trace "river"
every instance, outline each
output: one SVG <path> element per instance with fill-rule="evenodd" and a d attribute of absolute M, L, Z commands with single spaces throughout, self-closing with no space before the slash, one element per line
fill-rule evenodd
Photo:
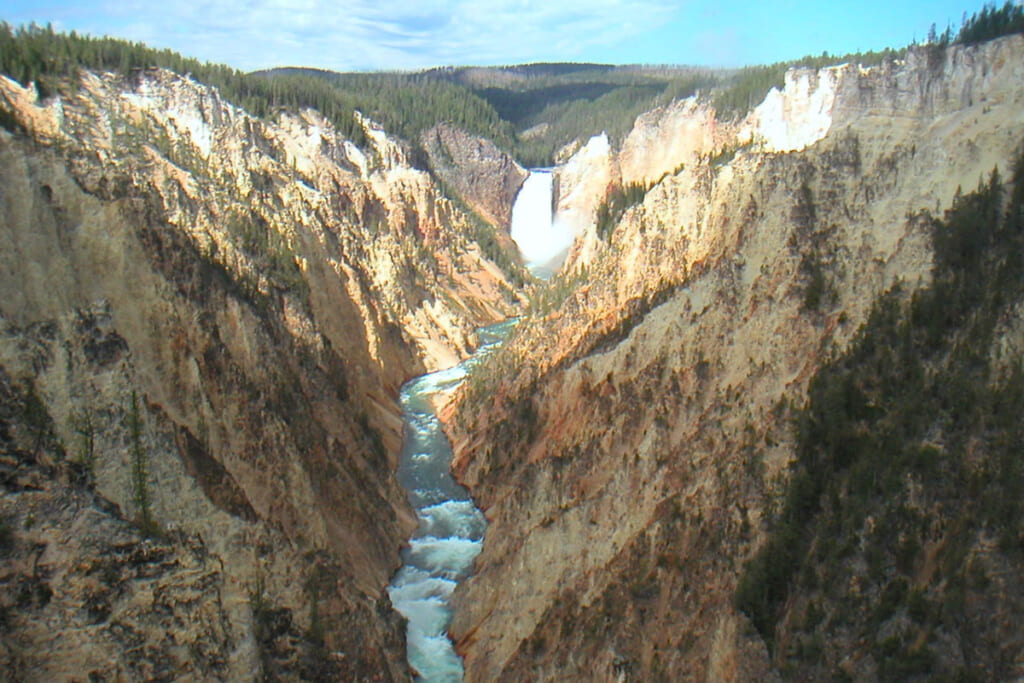
<path fill-rule="evenodd" d="M 517 321 L 509 320 L 479 330 L 480 347 L 472 357 L 452 368 L 418 377 L 403 386 L 400 398 L 406 429 L 397 475 L 419 517 L 419 526 L 403 555 L 403 566 L 393 578 L 388 592 L 395 609 L 407 618 L 407 655 L 410 666 L 419 674 L 416 680 L 428 683 L 456 683 L 462 681 L 463 665 L 446 632 L 453 616 L 449 600 L 458 582 L 468 576 L 477 555 L 481 552 L 486 523 L 483 514 L 475 507 L 467 490 L 456 482 L 450 474 L 452 449 L 434 412 L 435 397 L 455 389 L 471 373 L 474 366 L 500 345 Z M 554 176 L 549 169 L 534 169 L 523 185 L 513 207 L 511 233 L 528 267 L 540 278 L 547 278 L 560 266 L 573 239 L 572 233 L 552 220 Z"/>
<path fill-rule="evenodd" d="M 418 674 L 417 681 L 436 683 L 462 681 L 463 665 L 446 633 L 452 617 L 450 597 L 457 583 L 468 576 L 474 560 L 481 550 L 486 524 L 483 514 L 475 507 L 467 490 L 456 482 L 450 474 L 452 450 L 433 408 L 435 397 L 455 389 L 472 371 L 473 366 L 498 346 L 515 324 L 515 319 L 487 327 L 479 331 L 480 347 L 472 357 L 452 368 L 422 376 L 403 385 L 400 398 L 405 421 L 405 437 L 397 475 L 419 517 L 419 526 L 403 555 L 403 566 L 392 579 L 389 594 L 395 609 L 407 618 L 407 654 L 409 663 Z"/>

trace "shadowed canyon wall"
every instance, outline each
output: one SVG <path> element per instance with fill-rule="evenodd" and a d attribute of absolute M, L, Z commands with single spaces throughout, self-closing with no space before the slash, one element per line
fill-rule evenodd
<path fill-rule="evenodd" d="M 560 212 L 583 232 L 552 290 L 448 411 L 458 477 L 469 487 L 490 524 L 474 576 L 456 591 L 455 639 L 466 658 L 467 680 L 743 680 L 843 676 L 861 680 L 940 673 L 998 679 L 1022 675 L 1022 635 L 1018 621 L 1022 580 L 1014 535 L 997 551 L 986 527 L 947 514 L 956 498 L 921 497 L 921 475 L 906 471 L 890 495 L 846 527 L 830 568 L 816 562 L 816 546 L 808 550 L 800 585 L 763 632 L 735 602 L 743 569 L 779 525 L 791 485 L 790 464 L 797 457 L 798 418 L 815 373 L 850 346 L 880 295 L 894 287 L 902 307 L 934 277 L 933 220 L 998 167 L 1005 182 L 1024 135 L 1024 39 L 1017 35 L 972 48 L 927 46 L 910 50 L 904 60 L 866 69 L 855 65 L 789 72 L 785 84 L 744 120 L 722 121 L 705 105 L 692 99 L 643 115 L 618 151 L 596 137 L 561 169 Z M 916 532 L 893 527 L 887 533 L 921 542 L 903 561 L 875 542 L 885 510 L 902 505 L 923 521 Z M 1020 363 L 1020 292 L 1007 289 L 995 348 L 975 349 L 981 357 L 1009 353 Z M 654 184 L 602 234 L 594 220 L 610 186 L 634 182 Z M 984 458 L 983 437 L 962 451 L 936 426 L 917 446 L 932 445 L 941 458 Z M 836 509 L 847 508 L 852 485 L 834 490 Z M 936 354 L 928 372 L 939 372 L 947 357 Z M 821 586 L 837 581 L 838 599 Z"/>

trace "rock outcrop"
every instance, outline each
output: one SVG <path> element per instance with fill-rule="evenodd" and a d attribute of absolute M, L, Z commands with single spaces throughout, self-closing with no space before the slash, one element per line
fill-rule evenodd
<path fill-rule="evenodd" d="M 407 680 L 401 624 L 383 592 L 414 519 L 392 472 L 402 432 L 396 392 L 406 378 L 460 359 L 474 344 L 475 327 L 507 316 L 519 296 L 471 237 L 471 219 L 446 199 L 429 174 L 410 166 L 407 148 L 365 119 L 369 149 L 357 149 L 316 112 L 280 113 L 271 121 L 257 119 L 221 99 L 216 90 L 166 71 L 147 70 L 128 77 L 85 72 L 56 97 L 39 102 L 34 89 L 0 77 L 0 104 L 7 129 L 0 132 L 0 421 L 2 489 L 0 496 L 0 665 L 11 679 L 250 679 Z"/>
<path fill-rule="evenodd" d="M 879 640 L 859 641 L 841 628 L 843 615 L 830 608 L 817 636 L 793 650 L 773 650 L 733 602 L 744 564 L 762 546 L 787 485 L 796 440 L 788 406 L 802 406 L 812 377 L 832 355 L 848 347 L 880 294 L 901 282 L 905 298 L 930 282 L 933 262 L 930 220 L 997 167 L 1007 170 L 1024 137 L 1024 37 L 1013 36 L 976 47 L 913 48 L 904 61 L 870 68 L 853 65 L 789 74 L 785 92 L 774 92 L 746 121 L 718 122 L 711 111 L 693 100 L 642 116 L 621 150 L 601 154 L 562 177 L 562 201 L 579 189 L 613 182 L 655 182 L 640 204 L 629 209 L 604 240 L 587 224 L 560 282 L 579 286 L 524 321 L 448 411 L 458 474 L 485 511 L 490 527 L 472 579 L 458 588 L 453 633 L 466 661 L 467 680 L 769 680 L 789 672 L 877 679 L 877 659 L 901 614 L 878 622 Z M 1009 608 L 983 636 L 993 647 L 968 647 L 955 627 L 919 631 L 914 653 L 962 650 L 980 658 L 972 662 L 936 654 L 936 671 L 1020 676 L 1022 633 Z M 1001 596 L 1018 605 L 1022 572 L 999 563 L 992 595 L 968 605 L 970 620 Z M 981 533 L 961 542 L 967 557 L 989 557 L 993 543 Z M 917 560 L 933 567 L 950 537 L 939 530 Z M 1007 309 L 1003 330 L 1019 329 L 1020 303 Z M 798 657 L 816 658 L 833 668 L 796 669 Z M 588 191 L 576 203 L 581 212 L 601 202 Z M 852 537 L 871 539 L 870 518 Z"/>
<path fill-rule="evenodd" d="M 513 158 L 499 149 L 492 141 L 472 135 L 452 124 L 442 123 L 422 133 L 421 142 L 428 156 L 431 168 L 448 186 L 485 220 L 507 232 L 510 228 L 512 208 L 519 191 L 528 174 Z"/>

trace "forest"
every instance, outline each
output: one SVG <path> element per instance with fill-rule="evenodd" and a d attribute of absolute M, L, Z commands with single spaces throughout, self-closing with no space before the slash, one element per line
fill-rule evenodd
<path fill-rule="evenodd" d="M 157 50 L 140 43 L 106 37 L 102 38 L 80 35 L 73 31 L 67 34 L 53 31 L 52 26 L 41 27 L 34 25 L 14 29 L 6 23 L 0 23 L 0 71 L 23 84 L 35 83 L 40 95 L 45 98 L 65 87 L 74 87 L 75 77 L 80 69 L 115 72 L 127 76 L 136 70 L 154 67 L 164 68 L 180 74 L 189 74 L 199 82 L 218 88 L 223 98 L 259 117 L 267 116 L 278 108 L 298 108 L 309 107 L 319 110 L 348 138 L 360 146 L 366 142 L 363 131 L 352 116 L 353 108 L 345 93 L 320 79 L 299 74 L 270 78 L 244 73 L 229 66 L 199 61 L 169 50 Z"/>
<path fill-rule="evenodd" d="M 311 107 L 320 111 L 347 137 L 360 146 L 367 142 L 353 115 L 357 109 L 416 146 L 421 132 L 440 122 L 452 122 L 470 132 L 490 139 L 527 167 L 552 166 L 561 151 L 604 131 L 615 143 L 625 137 L 638 114 L 694 94 L 708 98 L 722 117 L 739 118 L 761 101 L 771 87 L 782 88 L 786 70 L 794 66 L 819 67 L 850 62 L 870 65 L 902 58 L 907 48 L 839 55 L 821 54 L 773 64 L 731 69 L 679 66 L 616 66 L 600 64 L 538 64 L 498 67 L 442 67 L 415 73 L 338 73 L 309 68 L 289 68 L 250 73 L 124 40 L 55 32 L 51 26 L 13 27 L 0 22 L 0 71 L 24 84 L 35 82 L 43 98 L 66 87 L 80 68 L 118 72 L 125 75 L 149 67 L 166 68 L 218 88 L 225 99 L 262 118 L 281 108 Z M 1001 8 L 991 3 L 964 20 L 954 39 L 950 26 L 940 35 L 932 29 L 925 44 L 937 52 L 952 43 L 973 44 L 1011 33 L 1024 32 L 1024 8 L 1007 1 Z"/>

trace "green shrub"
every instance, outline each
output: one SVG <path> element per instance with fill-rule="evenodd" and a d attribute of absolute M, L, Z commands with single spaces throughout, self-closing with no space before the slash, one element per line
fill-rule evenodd
<path fill-rule="evenodd" d="M 4 556 L 10 551 L 14 544 L 15 538 L 13 530 L 6 520 L 0 520 L 0 556 Z"/>
<path fill-rule="evenodd" d="M 72 411 L 70 418 L 71 427 L 79 437 L 78 460 L 88 473 L 92 473 L 95 462 L 95 431 L 91 414 L 83 409 L 82 411 Z"/>
<path fill-rule="evenodd" d="M 612 188 L 604 200 L 599 206 L 596 213 L 597 236 L 604 241 L 609 241 L 612 233 L 627 209 L 642 203 L 649 187 L 642 183 L 631 183 L 624 186 L 616 186 Z"/>
<path fill-rule="evenodd" d="M 137 396 L 136 392 L 132 391 L 128 419 L 132 466 L 131 477 L 134 503 L 137 511 L 137 522 L 140 529 L 147 536 L 159 536 L 159 527 L 152 516 L 151 501 L 148 480 L 148 470 L 147 455 L 142 443 L 142 421 L 140 416 Z"/>

